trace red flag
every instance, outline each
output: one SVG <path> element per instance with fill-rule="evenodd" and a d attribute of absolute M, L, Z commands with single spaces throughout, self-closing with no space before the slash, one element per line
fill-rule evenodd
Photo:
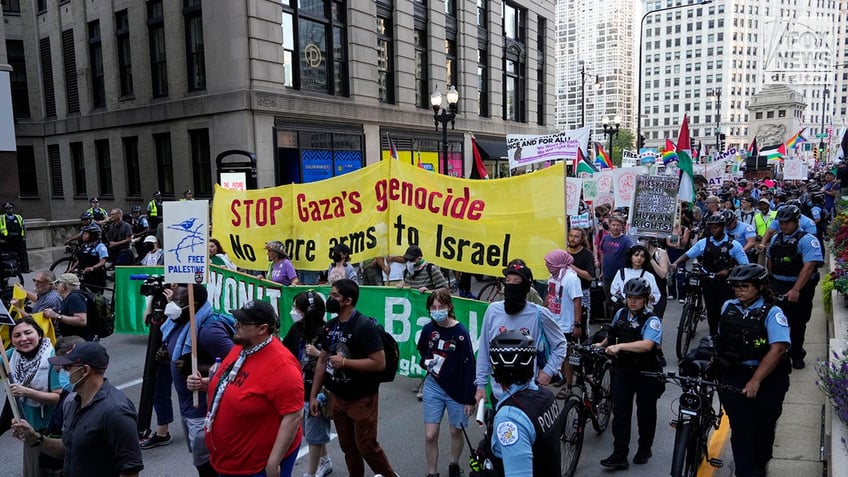
<path fill-rule="evenodd" d="M 476 140 L 473 136 L 471 139 L 472 145 L 472 150 L 475 164 L 477 172 L 481 179 L 488 179 L 488 173 L 480 154 L 477 145 Z"/>
<path fill-rule="evenodd" d="M 676 151 L 676 147 L 674 143 L 669 139 L 665 139 L 665 151 Z"/>

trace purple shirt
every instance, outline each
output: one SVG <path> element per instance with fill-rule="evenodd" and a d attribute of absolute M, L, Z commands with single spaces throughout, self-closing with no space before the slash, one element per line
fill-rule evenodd
<path fill-rule="evenodd" d="M 296 277 L 296 271 L 291 261 L 287 259 L 283 259 L 278 263 L 271 265 L 269 280 L 289 286 Z"/>
<path fill-rule="evenodd" d="M 606 235 L 603 239 L 601 245 L 601 249 L 603 256 L 603 278 L 608 279 L 612 279 L 618 270 L 625 266 L 626 253 L 628 249 L 634 245 L 632 240 L 627 234 L 623 234 L 616 239 L 611 235 Z"/>

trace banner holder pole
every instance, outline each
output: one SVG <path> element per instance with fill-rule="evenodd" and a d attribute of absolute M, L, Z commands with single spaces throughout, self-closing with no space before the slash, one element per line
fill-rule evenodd
<path fill-rule="evenodd" d="M 190 319 L 191 353 L 191 367 L 193 375 L 198 373 L 198 364 L 197 325 L 195 313 L 194 285 L 189 282 L 188 287 L 189 315 Z M 193 405 L 195 408 L 199 407 L 199 391 L 196 390 L 192 392 Z"/>
<path fill-rule="evenodd" d="M 563 159 L 563 188 L 564 222 L 564 246 L 563 248 L 567 250 L 568 244 L 569 220 L 568 214 L 567 191 L 567 179 L 568 175 L 567 170 L 567 163 L 565 159 Z"/>

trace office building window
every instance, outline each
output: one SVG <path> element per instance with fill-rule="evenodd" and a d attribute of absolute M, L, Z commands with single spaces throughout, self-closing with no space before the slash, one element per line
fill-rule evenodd
<path fill-rule="evenodd" d="M 74 36 L 73 29 L 62 31 L 63 62 L 68 113 L 76 113 L 80 112 L 79 93 L 77 75 L 77 71 L 75 59 Z"/>
<path fill-rule="evenodd" d="M 201 0 L 184 0 L 184 4 L 183 13 L 185 21 L 186 50 L 187 60 L 188 90 L 193 91 L 202 90 L 206 88 L 205 64 Z"/>
<path fill-rule="evenodd" d="M 19 15 L 20 13 L 20 0 L 2 0 L 2 10 L 4 14 L 8 14 Z"/>
<path fill-rule="evenodd" d="M 281 27 L 283 31 L 284 68 L 287 85 L 296 89 L 326 93 L 337 96 L 347 96 L 349 92 L 347 68 L 346 2 L 342 0 L 311 0 L 298 2 L 288 1 L 283 2 Z"/>
<path fill-rule="evenodd" d="M 128 197 L 142 197 L 140 182 L 141 170 L 139 162 L 138 145 L 138 137 L 123 137 L 122 141 L 125 164 L 126 184 Z"/>
<path fill-rule="evenodd" d="M 196 197 L 212 197 L 212 171 L 208 129 L 189 130 L 191 146 L 191 154 L 194 192 Z"/>
<path fill-rule="evenodd" d="M 488 0 L 476 0 L 476 14 L 477 26 L 485 30 L 488 30 Z"/>
<path fill-rule="evenodd" d="M 152 91 L 153 97 L 164 97 L 168 95 L 168 87 L 166 53 L 164 20 L 162 0 L 151 0 L 147 2 L 149 49 L 150 53 L 151 73 Z"/>
<path fill-rule="evenodd" d="M 37 13 L 42 13 L 46 11 L 46 6 L 47 0 L 37 0 L 36 4 L 37 6 Z"/>
<path fill-rule="evenodd" d="M 83 143 L 79 142 L 70 143 L 70 148 L 72 172 L 74 192 L 74 196 L 78 198 L 84 198 L 87 194 L 84 153 L 83 148 Z"/>
<path fill-rule="evenodd" d="M 118 54 L 118 64 L 120 87 L 120 95 L 124 97 L 133 95 L 132 59 L 131 54 L 129 26 L 127 9 L 122 11 L 115 13 L 116 43 Z"/>
<path fill-rule="evenodd" d="M 39 196 L 37 179 L 38 177 L 36 166 L 34 150 L 34 146 L 25 146 L 19 145 L 17 148 L 17 165 L 20 193 L 21 197 L 26 197 L 35 198 Z"/>
<path fill-rule="evenodd" d="M 415 62 L 415 105 L 422 108 L 430 108 L 430 97 L 428 73 L 429 70 L 428 65 L 427 35 L 426 26 L 421 28 L 415 28 L 414 32 Z"/>
<path fill-rule="evenodd" d="M 64 192 L 61 159 L 59 145 L 47 145 L 47 150 L 50 172 L 50 176 L 51 198 L 63 198 Z"/>
<path fill-rule="evenodd" d="M 454 36 L 452 39 L 446 39 L 445 42 L 446 66 L 446 88 L 453 86 L 458 86 L 458 73 L 457 48 L 457 44 L 455 36 L 456 32 L 453 32 Z"/>
<path fill-rule="evenodd" d="M 489 87 L 488 82 L 489 78 L 488 59 L 488 52 L 484 49 L 478 49 L 478 64 L 477 68 L 478 76 L 478 114 L 482 117 L 489 117 Z"/>
<path fill-rule="evenodd" d="M 158 178 L 158 189 L 164 195 L 174 195 L 174 189 L 173 164 L 171 149 L 170 133 L 153 134 L 157 168 L 156 171 Z"/>
<path fill-rule="evenodd" d="M 388 103 L 395 103 L 394 49 L 393 27 L 391 19 L 391 10 L 385 11 L 378 2 L 377 31 L 377 45 L 378 93 L 378 98 L 381 102 Z"/>
<path fill-rule="evenodd" d="M 102 107 L 106 105 L 105 88 L 105 83 L 102 53 L 102 45 L 99 20 L 95 20 L 88 24 L 88 30 L 90 65 L 92 81 L 92 101 L 94 107 Z"/>
<path fill-rule="evenodd" d="M 537 64 L 537 104 L 536 108 L 537 114 L 536 122 L 540 125 L 544 125 L 546 112 L 546 74 L 547 20 L 539 16 L 537 30 L 537 53 L 538 57 Z"/>
<path fill-rule="evenodd" d="M 55 93 L 53 80 L 52 61 L 52 57 L 49 37 L 40 39 L 40 50 L 42 78 L 45 106 L 45 117 L 56 117 L 56 112 Z"/>
<path fill-rule="evenodd" d="M 12 98 L 13 113 L 15 118 L 29 118 L 31 114 L 29 100 L 24 47 L 23 41 L 17 40 L 7 40 L 6 45 L 8 61 L 12 69 L 10 73 L 10 86 Z"/>
<path fill-rule="evenodd" d="M 113 186 L 112 175 L 109 140 L 104 139 L 94 141 L 95 151 L 95 157 L 97 165 L 97 169 L 99 190 L 99 195 L 105 197 L 112 197 L 114 192 Z"/>
<path fill-rule="evenodd" d="M 526 122 L 526 39 L 525 35 L 526 27 L 526 11 L 512 4 L 503 3 L 503 32 L 505 39 L 503 62 L 503 96 L 504 100 L 502 114 L 504 120 L 520 122 Z"/>

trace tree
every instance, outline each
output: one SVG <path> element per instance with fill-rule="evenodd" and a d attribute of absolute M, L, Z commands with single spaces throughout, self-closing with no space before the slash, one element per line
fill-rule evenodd
<path fill-rule="evenodd" d="M 615 167 L 621 167 L 622 159 L 622 151 L 625 149 L 634 150 L 635 138 L 634 134 L 630 131 L 621 127 L 617 133 L 613 138 L 613 143 L 614 147 L 612 153 L 612 160 Z M 605 147 L 608 143 L 604 143 Z"/>

